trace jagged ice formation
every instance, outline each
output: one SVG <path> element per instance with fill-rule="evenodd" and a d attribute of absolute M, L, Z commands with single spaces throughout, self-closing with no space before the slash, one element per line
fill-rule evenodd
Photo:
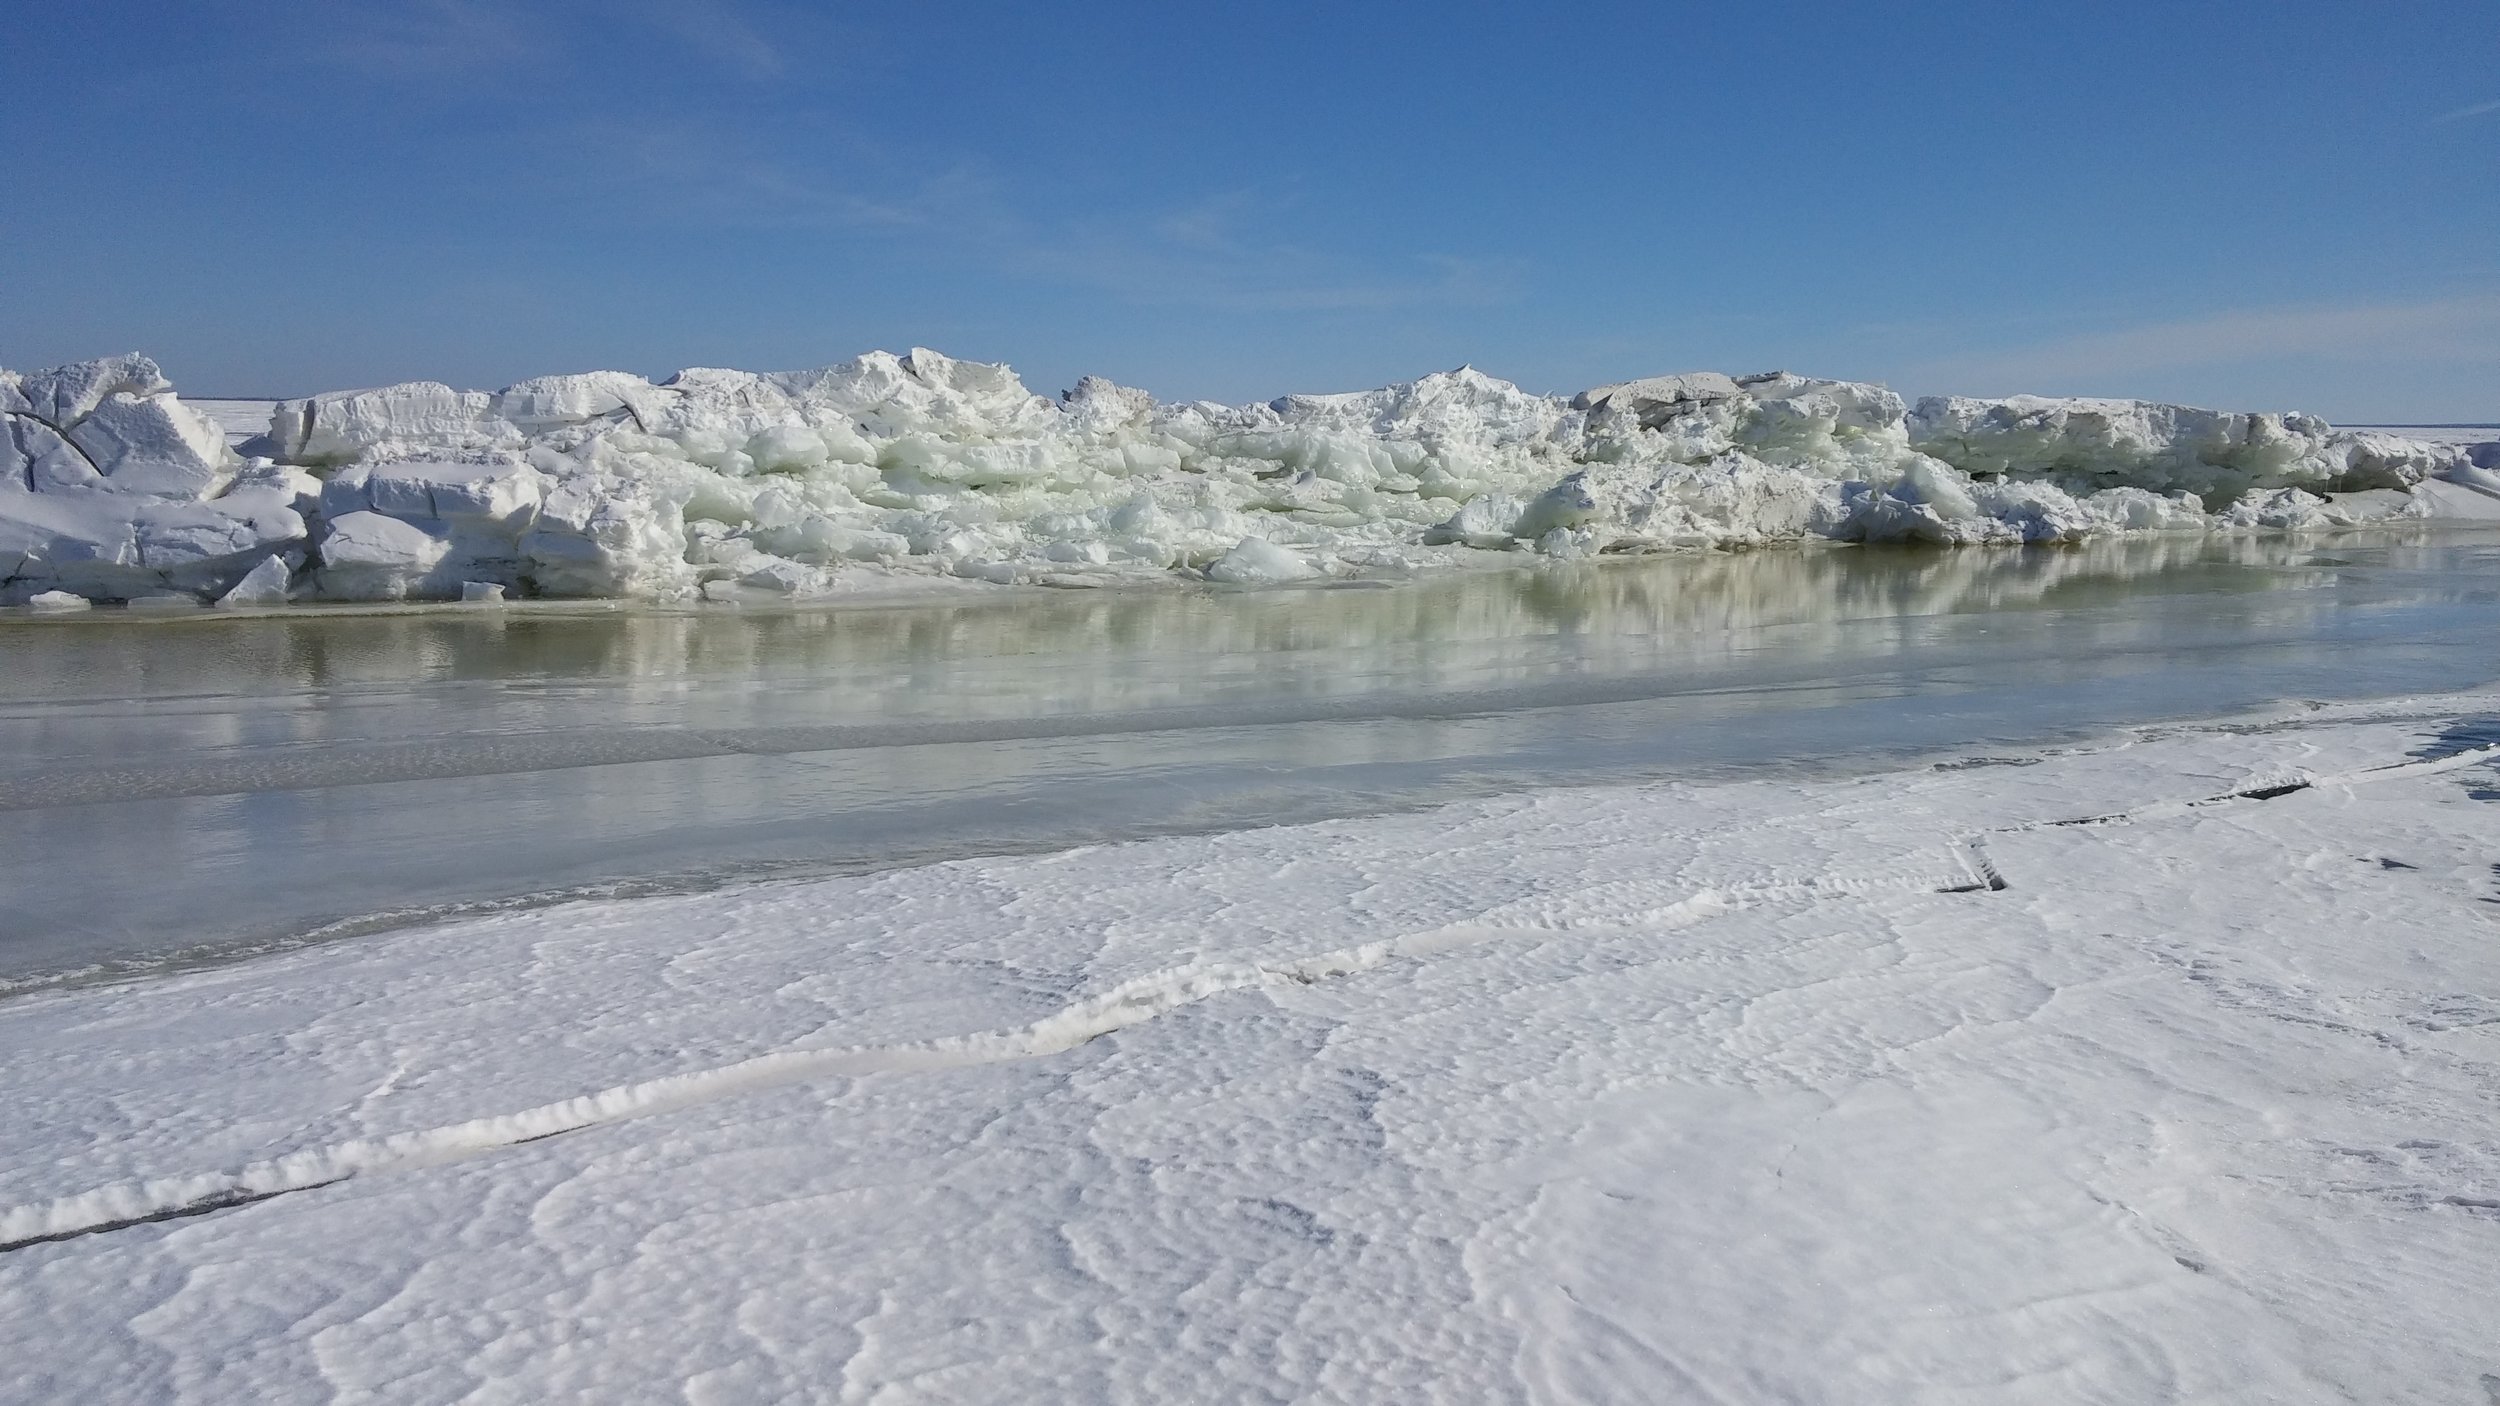
<path fill-rule="evenodd" d="M 2219 412 L 2125 400 L 1927 397 L 1913 409 L 1885 387 L 1788 375 L 1653 377 L 1555 398 L 1463 368 L 1384 389 L 1248 405 L 1160 404 L 1145 392 L 1089 377 L 1056 401 L 1029 392 L 1010 369 L 916 350 L 794 373 L 690 369 L 657 384 L 620 371 L 544 377 L 488 394 L 421 382 L 279 402 L 265 434 L 231 449 L 215 425 L 179 402 L 156 364 L 137 354 L 0 379 L 0 603 L 449 599 L 515 595 L 735 600 L 825 597 L 917 579 L 1102 586 L 1179 577 L 1240 584 L 1407 574 L 1502 550 L 1555 556 L 1831 542 L 2058 543 L 2124 533 L 2289 530 L 2444 517 L 2500 517 L 2493 450 L 2335 429 L 2311 415 Z"/>

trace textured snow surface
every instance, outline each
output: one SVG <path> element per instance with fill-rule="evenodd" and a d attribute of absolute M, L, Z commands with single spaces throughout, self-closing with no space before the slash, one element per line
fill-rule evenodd
<path fill-rule="evenodd" d="M 0 1395 L 29 1400 L 835 1399 L 892 1402 L 2477 1400 L 2496 1370 L 2489 1305 L 2500 1297 L 2500 695 L 2345 708 L 1851 780 L 1554 792 L 1422 813 L 485 918 L 135 986 L 58 993 L 0 1004 L 0 1323 Z"/>
<path fill-rule="evenodd" d="M 2118 533 L 2300 530 L 2500 512 L 2500 485 L 2471 476 L 2481 446 L 2335 429 L 2309 415 L 2227 413 L 2130 401 L 1928 398 L 1912 409 L 1884 387 L 1787 375 L 1649 377 L 1564 397 L 1540 396 L 1466 368 L 1379 390 L 1242 405 L 1159 404 L 1144 392 L 1089 378 L 1055 401 L 1031 393 L 1006 366 L 956 361 L 924 349 L 797 373 L 687 369 L 659 384 L 620 371 L 544 377 L 491 393 L 422 382 L 279 402 L 252 436 L 253 402 L 213 401 L 214 419 L 183 407 L 151 361 L 135 356 L 26 374 L 0 371 L 0 606 L 55 588 L 106 601 L 173 591 L 215 601 L 273 555 L 286 563 L 292 599 L 458 599 L 469 581 L 528 595 L 736 601 L 836 596 L 911 578 L 1076 586 L 1184 578 L 1257 586 L 1328 577 L 1400 576 L 1504 549 L 1559 557 L 1803 541 L 2064 542 Z M 2420 491 L 2435 477 L 2466 484 L 2463 495 Z"/>

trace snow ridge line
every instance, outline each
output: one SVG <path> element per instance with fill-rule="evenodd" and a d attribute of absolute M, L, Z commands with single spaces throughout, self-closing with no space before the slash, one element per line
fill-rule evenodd
<path fill-rule="evenodd" d="M 512 1113 L 290 1153 L 229 1171 L 125 1183 L 0 1212 L 0 1252 L 156 1221 L 201 1214 L 336 1183 L 364 1173 L 436 1165 L 545 1138 L 818 1078 L 949 1069 L 1051 1056 L 1220 994 L 1326 981 L 1508 935 L 1568 932 L 1569 926 L 1492 926 L 1459 924 L 1276 963 L 1195 962 L 1131 979 L 1024 1027 L 894 1045 L 774 1051 L 722 1066 L 622 1085 Z M 1647 925 L 1681 926 L 1779 895 L 1769 890 L 1733 896 L 1706 889 L 1639 917 Z M 1839 890 L 1811 883 L 1778 888 L 1818 896 Z"/>
<path fill-rule="evenodd" d="M 14 411 L 0 412 L 0 418 L 23 419 L 50 431 L 63 445 L 79 456 L 100 479 L 106 476 L 89 451 L 70 437 L 71 433 L 86 417 L 69 422 L 68 429 L 31 410 Z M 31 493 L 36 491 L 34 472 L 34 459 L 29 457 L 24 473 L 25 488 Z"/>
<path fill-rule="evenodd" d="M 1985 833 L 2018 833 L 2052 827 L 2087 827 L 2180 816 L 2196 810 L 2247 800 L 2265 801 L 2326 785 L 2356 785 L 2444 773 L 2500 760 L 2500 743 L 2465 750 L 2443 756 L 2327 774 L 2316 774 L 2294 769 L 2277 774 L 2274 778 L 2215 796 L 2189 801 L 2163 800 L 2111 813 L 2063 819 L 2033 821 L 1997 828 Z"/>
<path fill-rule="evenodd" d="M 1963 835 L 1956 843 L 1955 853 L 1966 869 L 1971 882 L 1939 889 L 1943 893 L 2000 892 L 2010 887 L 1985 847 L 1985 832 Z"/>

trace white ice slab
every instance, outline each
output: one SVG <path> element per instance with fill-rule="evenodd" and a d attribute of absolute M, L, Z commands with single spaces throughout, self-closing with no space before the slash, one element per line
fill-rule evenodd
<path fill-rule="evenodd" d="M 863 1400 L 2470 1400 L 2491 1363 L 2488 1306 L 2500 1292 L 2500 1148 L 2495 1148 L 2500 696 L 2356 708 L 1854 780 L 1552 793 L 1424 813 L 483 919 L 169 980 L 0 1004 L 1 1232 L 81 1235 L 0 1255 L 14 1382 L 38 1399 L 803 1397 L 835 1381 Z M 273 1197 L 194 1218 L 107 1227 L 209 1197 Z"/>

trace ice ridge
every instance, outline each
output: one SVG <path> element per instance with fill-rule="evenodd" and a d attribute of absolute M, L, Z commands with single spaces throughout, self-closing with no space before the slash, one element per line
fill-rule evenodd
<path fill-rule="evenodd" d="M 2130 400 L 1928 397 L 1912 407 L 1883 386 L 1780 374 L 1659 376 L 1547 397 L 1465 367 L 1382 389 L 1237 406 L 1169 402 L 1093 377 L 1054 400 L 1030 392 L 1011 369 L 914 349 L 797 373 L 691 368 L 658 383 L 617 371 L 535 378 L 489 394 L 423 382 L 276 402 L 266 433 L 230 448 L 214 423 L 183 406 L 155 363 L 135 355 L 0 378 L 0 605 L 120 601 L 261 606 L 296 600 L 488 599 L 508 595 L 726 601 L 816 598 L 942 582 L 1095 586 L 1181 579 L 1245 586 L 1410 574 L 1506 551 L 1551 557 L 1827 542 L 2062 543 L 2116 534 L 2281 531 L 2458 516 L 2500 518 L 2500 480 L 2467 446 L 2337 429 L 2311 415 L 2214 411 Z"/>

